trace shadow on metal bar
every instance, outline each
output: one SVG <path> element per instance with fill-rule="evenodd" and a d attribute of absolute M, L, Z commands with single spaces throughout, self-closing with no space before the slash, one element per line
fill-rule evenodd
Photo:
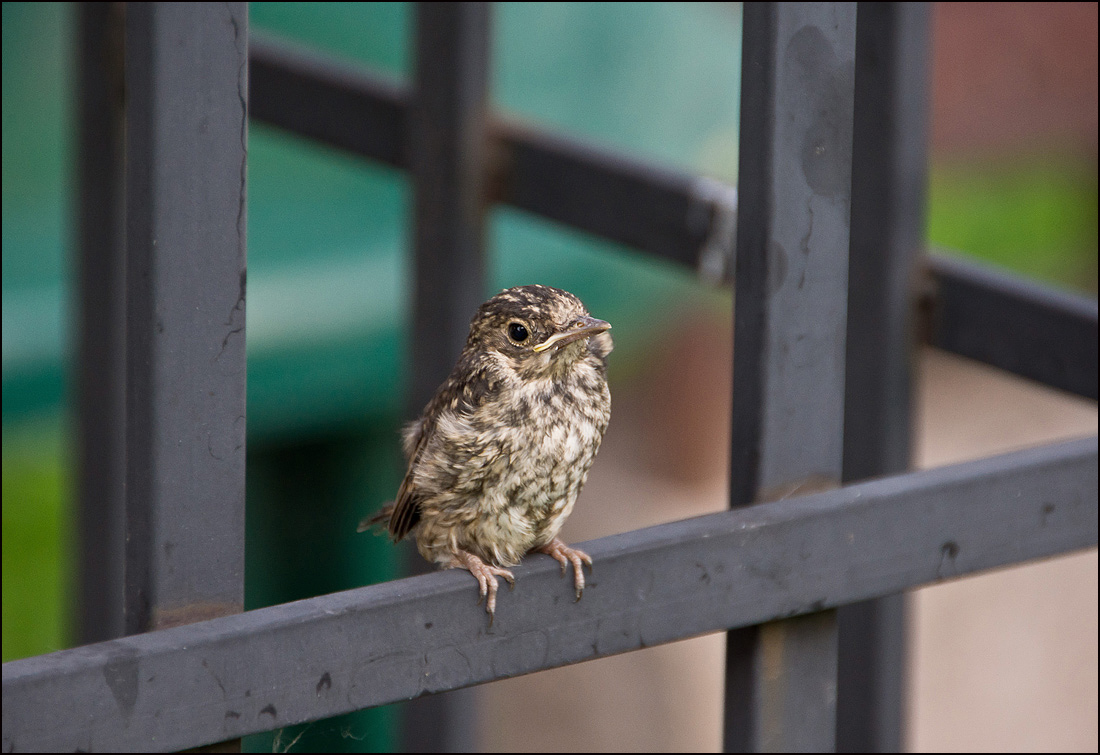
<path fill-rule="evenodd" d="M 368 707 L 660 644 L 701 634 L 814 612 L 988 569 L 1093 546 L 1097 543 L 1097 440 L 1096 436 L 962 464 L 872 481 L 813 495 L 695 518 L 600 539 L 585 545 L 596 565 L 585 599 L 575 603 L 555 561 L 536 555 L 518 568 L 516 591 L 505 593 L 491 631 L 469 575 L 444 571 L 6 663 L 3 667 L 3 750 L 170 750 L 186 748 Z"/>

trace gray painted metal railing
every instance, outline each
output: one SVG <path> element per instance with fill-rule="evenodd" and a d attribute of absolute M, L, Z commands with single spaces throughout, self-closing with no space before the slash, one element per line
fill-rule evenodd
<path fill-rule="evenodd" d="M 96 750 L 178 749 L 495 679 L 628 651 L 718 630 L 742 627 L 836 607 L 987 569 L 1096 544 L 1097 440 L 1092 438 L 1023 451 L 959 465 L 891 477 L 806 496 L 691 519 L 591 541 L 583 546 L 601 564 L 585 600 L 574 603 L 553 562 L 526 561 L 515 572 L 525 589 L 509 595 L 509 608 L 488 631 L 483 611 L 469 600 L 468 576 L 451 571 L 409 578 L 170 629 L 142 634 L 3 664 L 5 749 Z"/>
<path fill-rule="evenodd" d="M 962 263 L 921 256 L 927 108 L 927 7 L 917 4 L 859 4 L 835 3 L 746 6 L 739 228 L 732 511 L 600 539 L 584 546 L 601 564 L 585 601 L 573 604 L 552 563 L 524 563 L 516 574 L 527 586 L 489 631 L 460 573 L 431 574 L 239 614 L 242 558 L 244 405 L 244 114 L 409 171 L 415 187 L 416 331 L 414 404 L 449 368 L 467 315 L 481 298 L 483 212 L 489 202 L 503 202 L 681 264 L 700 267 L 700 250 L 733 252 L 730 193 L 698 179 L 502 121 L 486 111 L 490 18 L 487 4 L 419 8 L 416 84 L 412 90 L 274 43 L 248 43 L 246 6 L 93 6 L 82 10 L 82 400 L 82 480 L 86 640 L 133 635 L 3 665 L 3 749 L 180 749 L 720 630 L 730 630 L 726 744 L 731 748 L 898 749 L 905 589 L 1097 543 L 1097 441 L 1095 437 L 925 472 L 908 473 L 910 359 L 914 338 L 1095 400 L 1097 377 L 1097 304 Z M 423 700 L 404 739 L 410 749 L 469 748 L 469 697 L 446 695 Z M 90 537 L 111 544 L 107 558 L 86 544 Z M 117 584 L 125 563 L 127 604 Z M 197 305 L 217 318 L 191 317 Z M 131 174 L 119 173 L 124 148 Z M 132 93 L 123 108 L 123 76 Z M 729 259 L 707 269 L 733 270 Z M 122 112 L 131 138 L 123 146 Z"/>
<path fill-rule="evenodd" d="M 800 5 L 775 4 L 745 5 L 740 120 L 739 197 L 736 256 L 730 505 L 736 507 L 839 486 L 843 467 L 845 367 L 856 39 L 856 3 Z M 835 748 L 838 640 L 836 611 L 821 611 L 792 619 L 748 627 L 728 633 L 726 655 L 725 748 L 730 751 L 827 751 Z"/>

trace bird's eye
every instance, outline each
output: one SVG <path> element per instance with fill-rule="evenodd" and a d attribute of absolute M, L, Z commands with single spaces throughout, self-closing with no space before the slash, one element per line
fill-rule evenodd
<path fill-rule="evenodd" d="M 519 322 L 513 322 L 508 325 L 507 329 L 509 338 L 517 343 L 521 343 L 526 340 L 529 336 L 527 328 Z"/>

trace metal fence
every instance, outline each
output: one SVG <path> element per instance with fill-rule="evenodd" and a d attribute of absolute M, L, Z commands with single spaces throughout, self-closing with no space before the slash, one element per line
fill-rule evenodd
<path fill-rule="evenodd" d="M 730 749 L 895 749 L 899 748 L 905 589 L 1097 544 L 1097 438 L 1066 442 L 930 471 L 908 472 L 910 368 L 917 339 L 1061 389 L 1097 399 L 1097 304 L 922 252 L 926 152 L 928 9 L 920 4 L 858 4 L 850 3 L 745 4 L 737 224 L 730 190 L 500 120 L 486 107 L 491 7 L 483 3 L 422 5 L 417 9 L 416 77 L 411 89 L 382 83 L 370 74 L 249 38 L 245 3 L 94 5 L 81 11 L 81 406 L 84 566 L 89 580 L 119 587 L 83 609 L 106 641 L 3 664 L 3 750 L 177 750 L 716 631 L 727 631 L 726 746 Z M 734 282 L 736 293 L 730 511 L 588 542 L 600 578 L 582 601 L 563 613 L 557 564 L 538 559 L 516 570 L 524 585 L 490 630 L 471 599 L 468 574 L 435 573 L 243 613 L 245 386 L 245 171 L 248 116 L 409 171 L 414 188 L 415 309 L 413 403 L 418 407 L 448 370 L 483 291 L 483 221 L 490 202 L 504 203 Z M 443 729 L 421 744 L 443 750 L 456 744 Z"/>

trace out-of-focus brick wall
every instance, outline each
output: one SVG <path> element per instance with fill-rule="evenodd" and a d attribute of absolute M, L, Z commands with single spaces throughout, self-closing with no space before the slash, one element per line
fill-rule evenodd
<path fill-rule="evenodd" d="M 1094 3 L 1013 3 L 949 2 L 933 4 L 933 102 L 932 146 L 934 155 L 989 150 L 1007 150 L 1054 145 L 1091 154 L 1095 160 L 1098 139 L 1097 94 L 1098 5 Z"/>

